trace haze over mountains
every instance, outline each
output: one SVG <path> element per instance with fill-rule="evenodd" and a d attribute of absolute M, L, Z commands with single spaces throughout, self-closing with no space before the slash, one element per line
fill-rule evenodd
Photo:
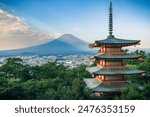
<path fill-rule="evenodd" d="M 60 55 L 73 54 L 89 54 L 93 53 L 93 50 L 89 49 L 88 47 L 88 43 L 76 37 L 71 34 L 66 34 L 62 35 L 62 36 L 47 43 L 39 45 L 26 48 L 10 50 L 2 51 L 0 51 L 0 56 L 15 56 L 20 55 L 24 56 L 35 55 L 55 55 L 62 54 Z"/>

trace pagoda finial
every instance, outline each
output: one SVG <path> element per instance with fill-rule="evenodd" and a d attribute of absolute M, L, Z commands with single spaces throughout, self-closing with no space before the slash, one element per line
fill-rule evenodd
<path fill-rule="evenodd" d="M 109 13 L 109 36 L 106 38 L 115 38 L 113 34 L 112 36 L 113 32 L 113 20 L 112 7 L 112 2 L 110 2 Z"/>

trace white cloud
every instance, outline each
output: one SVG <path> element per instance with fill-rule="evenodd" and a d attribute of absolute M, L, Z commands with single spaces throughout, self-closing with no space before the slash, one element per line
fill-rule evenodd
<path fill-rule="evenodd" d="M 31 46 L 36 45 L 47 42 L 52 39 L 56 38 L 60 36 L 60 34 L 49 34 L 41 32 L 32 28 L 21 18 L 17 16 L 15 16 L 1 9 L 0 10 L 0 50 L 6 50 L 11 49 L 22 48 Z"/>

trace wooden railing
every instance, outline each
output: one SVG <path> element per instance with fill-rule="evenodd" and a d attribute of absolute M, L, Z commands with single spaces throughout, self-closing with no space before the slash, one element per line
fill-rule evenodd
<path fill-rule="evenodd" d="M 97 77 L 95 78 L 100 82 L 128 82 L 128 80 L 126 79 L 121 79 L 123 78 L 118 79 L 114 79 L 106 80 L 105 78 Z"/>
<path fill-rule="evenodd" d="M 123 68 L 127 66 L 124 65 L 107 65 L 104 67 L 112 68 L 116 68 L 114 67 L 119 68 Z"/>
<path fill-rule="evenodd" d="M 128 80 L 124 79 L 119 79 L 115 80 L 105 80 L 102 82 L 128 82 Z"/>
<path fill-rule="evenodd" d="M 127 66 L 123 65 L 106 65 L 98 64 L 96 65 L 102 67 L 115 68 L 123 68 Z"/>
<path fill-rule="evenodd" d="M 104 51 L 106 52 L 102 51 L 98 51 L 97 53 L 104 54 L 104 53 L 109 54 L 116 54 L 127 53 L 127 51 L 125 50 L 121 50 L 119 51 Z"/>

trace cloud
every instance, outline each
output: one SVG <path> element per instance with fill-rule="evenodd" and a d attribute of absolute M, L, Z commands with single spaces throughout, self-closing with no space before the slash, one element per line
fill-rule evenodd
<path fill-rule="evenodd" d="M 6 50 L 11 49 L 22 48 L 36 45 L 50 41 L 52 39 L 56 38 L 60 36 L 60 34 L 58 34 L 44 33 L 38 30 L 34 29 L 27 24 L 23 19 L 17 16 L 11 14 L 1 9 L 0 10 L 0 50 Z"/>

